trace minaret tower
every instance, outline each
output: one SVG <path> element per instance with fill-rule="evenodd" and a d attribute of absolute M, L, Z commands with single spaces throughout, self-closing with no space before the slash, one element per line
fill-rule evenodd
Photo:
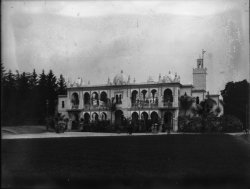
<path fill-rule="evenodd" d="M 204 53 L 207 52 L 202 49 L 202 58 L 197 59 L 197 67 L 193 69 L 193 85 L 194 89 L 192 90 L 199 91 L 204 91 L 205 93 L 206 89 L 206 82 L 207 68 L 204 68 Z"/>

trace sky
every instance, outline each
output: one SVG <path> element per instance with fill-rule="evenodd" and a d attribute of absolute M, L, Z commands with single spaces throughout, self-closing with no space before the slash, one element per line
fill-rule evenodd
<path fill-rule="evenodd" d="M 2 16 L 2 61 L 6 69 L 16 70 L 30 72 L 35 68 L 38 74 L 44 69 L 47 73 L 51 68 L 56 75 L 62 74 L 72 81 L 82 76 L 84 83 L 99 84 L 105 84 L 110 76 L 111 81 L 114 76 L 122 70 L 126 74 L 136 78 L 136 82 L 145 82 L 150 75 L 156 82 L 159 75 L 165 75 L 170 71 L 179 74 L 182 84 L 192 84 L 192 72 L 196 65 L 196 60 L 201 54 L 202 49 L 205 49 L 204 64 L 207 69 L 207 89 L 211 93 L 218 94 L 220 90 L 224 89 L 226 83 L 230 81 L 239 81 L 245 79 L 249 80 L 249 2 L 245 0 L 223 0 L 153 1 L 149 0 L 131 1 L 30 1 L 2 1 Z"/>

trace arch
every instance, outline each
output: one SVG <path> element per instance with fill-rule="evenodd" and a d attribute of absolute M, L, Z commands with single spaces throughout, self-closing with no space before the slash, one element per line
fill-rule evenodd
<path fill-rule="evenodd" d="M 152 89 L 151 92 L 152 99 L 153 103 L 155 102 L 157 91 L 156 89 Z"/>
<path fill-rule="evenodd" d="M 107 103 L 107 99 L 108 101 L 107 97 L 107 93 L 104 91 L 102 92 L 101 92 L 100 96 L 100 100 L 104 102 L 105 103 Z"/>
<path fill-rule="evenodd" d="M 90 121 L 90 114 L 88 113 L 84 113 L 84 121 L 87 123 L 91 122 Z"/>
<path fill-rule="evenodd" d="M 158 123 L 158 119 L 159 119 L 157 112 L 153 111 L 151 114 L 151 121 L 154 125 L 154 123 Z"/>
<path fill-rule="evenodd" d="M 102 121 L 107 120 L 107 114 L 104 112 L 102 112 L 100 118 L 101 116 L 101 120 L 104 120 Z"/>
<path fill-rule="evenodd" d="M 138 92 L 137 90 L 133 90 L 131 94 L 131 103 L 134 104 L 136 103 Z"/>
<path fill-rule="evenodd" d="M 167 128 L 172 129 L 172 122 L 173 114 L 172 113 L 168 111 L 169 112 L 165 112 L 164 115 L 164 124 L 165 124 Z"/>
<path fill-rule="evenodd" d="M 92 105 L 94 106 L 98 106 L 99 105 L 98 98 L 98 93 L 97 92 L 93 92 L 92 95 Z"/>
<path fill-rule="evenodd" d="M 73 106 L 78 106 L 79 104 L 79 97 L 78 93 L 74 92 L 71 96 L 71 102 Z"/>
<path fill-rule="evenodd" d="M 71 117 L 72 123 L 72 130 L 74 130 L 78 129 L 79 123 L 79 114 L 77 112 L 73 112 L 75 113 L 72 113 Z"/>
<path fill-rule="evenodd" d="M 143 101 L 147 100 L 146 99 L 147 89 L 146 91 L 145 89 L 141 91 Z"/>
<path fill-rule="evenodd" d="M 172 91 L 168 88 L 164 90 L 164 98 L 163 96 L 164 102 L 173 102 L 173 98 Z"/>
<path fill-rule="evenodd" d="M 132 122 L 135 122 L 133 123 L 138 122 L 139 118 L 139 116 L 137 112 L 133 112 L 131 116 L 132 116 Z"/>
<path fill-rule="evenodd" d="M 142 112 L 141 115 L 141 119 L 145 121 L 149 120 L 148 119 L 148 113 L 146 112 Z"/>
<path fill-rule="evenodd" d="M 122 121 L 124 116 L 123 111 L 119 110 L 118 110 L 116 111 L 115 112 L 115 124 L 120 125 L 122 125 Z"/>
<path fill-rule="evenodd" d="M 90 94 L 87 92 L 85 92 L 84 95 L 84 105 L 90 105 Z"/>
<path fill-rule="evenodd" d="M 97 121 L 99 118 L 99 116 L 95 111 L 92 115 L 92 119 L 93 121 Z"/>
<path fill-rule="evenodd" d="M 120 94 L 116 94 L 115 97 L 116 104 L 122 104 L 122 95 Z"/>

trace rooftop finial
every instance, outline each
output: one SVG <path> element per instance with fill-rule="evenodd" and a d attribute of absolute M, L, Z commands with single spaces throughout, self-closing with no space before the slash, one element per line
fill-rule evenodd
<path fill-rule="evenodd" d="M 202 50 L 202 59 L 204 59 L 204 55 L 206 51 L 203 49 Z"/>

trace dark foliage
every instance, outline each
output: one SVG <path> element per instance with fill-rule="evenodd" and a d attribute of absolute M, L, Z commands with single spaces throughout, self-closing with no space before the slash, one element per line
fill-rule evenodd
<path fill-rule="evenodd" d="M 180 105 L 180 109 L 184 111 L 184 114 L 185 116 L 187 112 L 191 107 L 194 101 L 191 96 L 186 95 L 186 92 L 184 96 L 183 94 L 179 99 Z"/>
<path fill-rule="evenodd" d="M 185 132 L 200 133 L 204 133 L 219 132 L 217 133 L 224 132 L 242 132 L 243 130 L 243 126 L 241 122 L 237 117 L 228 115 L 224 116 L 218 117 L 211 113 L 206 116 L 205 120 L 201 117 L 196 117 L 180 116 L 178 119 L 179 132 Z M 206 124 L 204 125 L 203 126 L 204 120 Z"/>
<path fill-rule="evenodd" d="M 221 94 L 223 98 L 224 104 L 224 114 L 227 115 L 233 115 L 238 118 L 240 119 L 243 124 L 244 128 L 249 127 L 249 119 L 248 121 L 249 115 L 249 103 L 250 93 L 249 95 L 250 88 L 250 84 L 245 80 L 237 82 L 228 82 L 225 87 L 225 89 L 221 91 Z"/>
<path fill-rule="evenodd" d="M 242 132 L 243 128 L 243 124 L 242 123 L 237 117 L 230 115 L 225 115 L 219 118 L 221 119 L 219 120 L 221 125 L 221 130 L 224 132 Z"/>
<path fill-rule="evenodd" d="M 57 96 L 62 93 L 66 91 L 66 85 L 63 77 L 61 74 L 58 81 L 51 69 L 48 74 L 45 74 L 44 70 L 38 75 L 34 69 L 32 73 L 24 72 L 20 74 L 17 70 L 15 75 L 10 70 L 7 74 L 2 64 L 1 65 L 1 125 L 29 125 L 44 124 L 46 119 L 45 118 L 50 116 L 54 116 L 56 111 Z"/>

